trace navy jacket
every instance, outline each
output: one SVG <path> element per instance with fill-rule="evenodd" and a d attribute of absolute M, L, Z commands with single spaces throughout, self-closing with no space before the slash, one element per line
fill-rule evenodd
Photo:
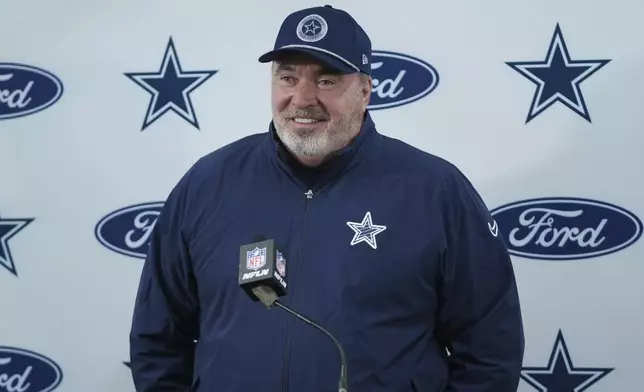
<path fill-rule="evenodd" d="M 240 245 L 254 242 L 259 234 L 275 240 L 285 256 L 288 294 L 281 300 L 323 325 L 342 342 L 348 358 L 349 392 L 516 392 L 524 350 L 522 318 L 512 264 L 504 243 L 486 206 L 465 176 L 451 163 L 377 132 L 368 112 L 359 138 L 321 170 L 300 169 L 284 153 L 271 125 L 270 132 L 248 136 L 202 157 L 177 184 L 168 197 L 154 227 L 137 294 L 130 338 L 133 381 L 138 392 L 336 392 L 340 366 L 339 352 L 327 336 L 280 309 L 268 309 L 249 298 L 238 285 Z"/>

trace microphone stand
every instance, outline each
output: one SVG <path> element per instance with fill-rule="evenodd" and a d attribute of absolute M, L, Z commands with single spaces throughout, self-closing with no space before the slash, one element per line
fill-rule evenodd
<path fill-rule="evenodd" d="M 339 388 L 338 392 L 348 392 L 348 386 L 347 365 L 346 355 L 342 346 L 338 340 L 329 332 L 321 326 L 313 321 L 307 318 L 278 301 L 274 301 L 274 305 L 281 308 L 322 332 L 334 342 L 340 353 L 341 361 L 341 370 L 339 382 Z"/>
<path fill-rule="evenodd" d="M 339 381 L 339 388 L 338 392 L 348 392 L 348 377 L 346 356 L 343 348 L 339 341 L 328 331 L 320 325 L 302 315 L 298 312 L 279 302 L 278 296 L 272 288 L 266 285 L 260 285 L 252 288 L 253 294 L 268 308 L 274 305 L 282 309 L 295 316 L 299 319 L 312 326 L 322 332 L 334 342 L 340 353 L 341 361 L 341 369 Z"/>

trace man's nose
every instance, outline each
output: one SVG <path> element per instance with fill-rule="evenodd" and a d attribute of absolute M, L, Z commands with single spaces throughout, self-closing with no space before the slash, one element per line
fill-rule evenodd
<path fill-rule="evenodd" d="M 291 103 L 295 106 L 299 108 L 303 108 L 317 105 L 317 86 L 314 82 L 306 81 L 300 81 L 295 88 L 292 98 Z"/>

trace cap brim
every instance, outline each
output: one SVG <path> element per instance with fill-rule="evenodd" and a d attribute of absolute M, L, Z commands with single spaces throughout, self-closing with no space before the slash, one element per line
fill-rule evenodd
<path fill-rule="evenodd" d="M 327 52 L 321 51 L 317 49 L 308 47 L 286 47 L 270 51 L 259 57 L 259 62 L 266 63 L 278 60 L 289 54 L 298 53 L 302 53 L 310 55 L 330 67 L 342 73 L 355 73 L 359 71 L 346 63 L 335 55 Z"/>

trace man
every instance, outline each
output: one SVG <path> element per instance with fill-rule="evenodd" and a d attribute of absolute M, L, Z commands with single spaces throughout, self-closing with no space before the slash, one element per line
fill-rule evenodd
<path fill-rule="evenodd" d="M 468 180 L 454 165 L 402 142 L 379 134 L 366 108 L 371 94 L 370 65 L 371 41 L 348 13 L 326 6 L 296 11 L 284 20 L 273 50 L 260 57 L 260 62 L 272 62 L 272 120 L 268 132 L 248 136 L 201 158 L 173 188 L 155 225 L 136 300 L 131 333 L 131 368 L 137 392 L 203 391 L 212 392 L 336 392 L 340 363 L 336 347 L 323 334 L 281 310 L 268 310 L 250 299 L 238 285 L 239 246 L 254 242 L 258 234 L 274 239 L 285 256 L 288 294 L 280 299 L 325 326 L 343 345 L 348 358 L 349 392 L 514 392 L 517 388 L 524 347 L 522 320 L 512 264 L 492 217 Z"/>

